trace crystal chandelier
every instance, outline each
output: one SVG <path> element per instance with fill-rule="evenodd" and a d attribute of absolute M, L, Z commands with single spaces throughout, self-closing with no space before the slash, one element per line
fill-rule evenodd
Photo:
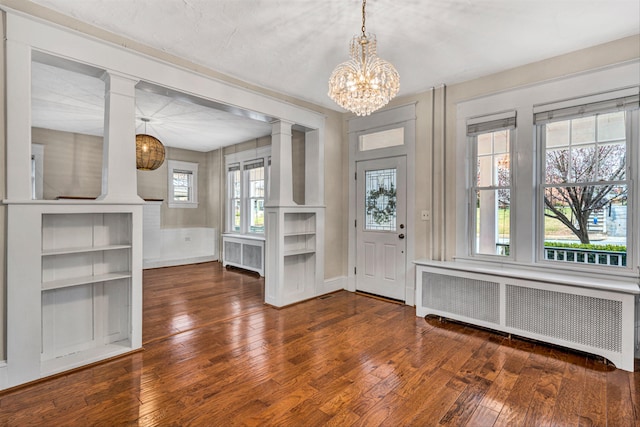
<path fill-rule="evenodd" d="M 342 107 L 360 116 L 366 116 L 385 105 L 399 92 L 399 77 L 398 73 L 392 64 L 376 56 L 376 38 L 374 34 L 366 33 L 365 24 L 365 14 L 366 0 L 362 1 L 362 20 L 361 35 L 354 35 L 350 45 L 350 53 L 351 59 L 338 65 L 333 72 L 329 81 L 329 97 Z"/>

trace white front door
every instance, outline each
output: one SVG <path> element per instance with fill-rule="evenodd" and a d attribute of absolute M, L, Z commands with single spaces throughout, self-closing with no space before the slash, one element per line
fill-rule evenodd
<path fill-rule="evenodd" d="M 398 300 L 405 301 L 406 252 L 406 157 L 399 156 L 381 159 L 358 161 L 356 181 L 357 192 L 356 221 L 356 289 L 362 291 Z"/>

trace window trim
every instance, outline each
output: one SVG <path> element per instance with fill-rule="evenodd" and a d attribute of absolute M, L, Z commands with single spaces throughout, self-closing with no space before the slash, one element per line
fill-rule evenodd
<path fill-rule="evenodd" d="M 250 215 L 244 212 L 250 212 L 249 182 L 247 176 L 248 170 L 244 170 L 246 165 L 262 161 L 264 169 L 264 203 L 266 206 L 269 195 L 270 179 L 270 171 L 271 145 L 258 148 L 225 155 L 225 210 L 224 228 L 226 233 L 241 235 L 260 236 L 264 236 L 265 233 L 249 232 Z M 238 166 L 240 171 L 240 187 L 241 191 L 240 200 L 240 231 L 233 230 L 233 207 L 230 196 L 230 183 L 228 179 L 230 170 L 233 166 Z"/>
<path fill-rule="evenodd" d="M 168 167 L 168 171 L 167 175 L 168 179 L 168 208 L 198 208 L 198 168 L 199 164 L 191 162 L 172 160 L 167 160 Z M 174 200 L 174 192 L 173 175 L 175 171 L 184 171 L 192 173 L 191 198 L 187 201 L 180 201 Z"/>

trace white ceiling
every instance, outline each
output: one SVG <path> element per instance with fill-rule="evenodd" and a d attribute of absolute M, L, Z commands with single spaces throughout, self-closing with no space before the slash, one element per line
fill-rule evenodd
<path fill-rule="evenodd" d="M 136 133 L 148 133 L 158 138 L 167 146 L 204 152 L 271 134 L 271 127 L 266 118 L 260 121 L 229 112 L 230 108 L 219 107 L 202 100 L 178 94 L 142 83 L 136 91 Z M 54 61 L 55 65 L 34 61 L 32 65 L 32 125 L 36 127 L 99 136 L 103 136 L 104 127 L 105 83 L 95 74 L 100 74 L 98 70 L 69 70 L 67 61 Z M 140 118 L 151 119 L 146 125 Z M 46 60 L 43 54 L 37 59 Z"/>
<path fill-rule="evenodd" d="M 36 3 L 96 26 L 256 85 L 341 111 L 326 95 L 328 78 L 335 65 L 348 59 L 348 43 L 361 27 L 361 0 L 30 0 Z M 379 56 L 393 63 L 399 72 L 401 81 L 400 95 L 422 92 L 435 85 L 456 83 L 624 37 L 640 33 L 640 0 L 370 0 L 367 4 L 367 30 L 377 35 Z M 178 103 L 165 112 L 175 118 L 185 105 Z M 163 101 L 150 95 L 150 108 L 158 108 Z"/>

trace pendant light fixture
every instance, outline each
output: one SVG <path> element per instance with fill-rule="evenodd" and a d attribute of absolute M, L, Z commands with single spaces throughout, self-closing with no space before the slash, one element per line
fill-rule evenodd
<path fill-rule="evenodd" d="M 368 115 L 385 105 L 399 92 L 399 74 L 392 64 L 378 57 L 376 53 L 376 34 L 366 33 L 365 22 L 365 14 L 366 0 L 362 1 L 362 21 L 361 34 L 353 37 L 350 46 L 350 53 L 351 59 L 338 65 L 333 72 L 329 81 L 329 97 L 342 107 L 360 116 Z"/>
<path fill-rule="evenodd" d="M 156 138 L 147 134 L 146 126 L 150 119 L 145 117 L 140 119 L 145 125 L 145 134 L 136 134 L 136 166 L 138 170 L 143 170 L 147 171 L 151 170 L 155 170 L 163 164 L 165 157 L 165 149 L 162 143 Z"/>

